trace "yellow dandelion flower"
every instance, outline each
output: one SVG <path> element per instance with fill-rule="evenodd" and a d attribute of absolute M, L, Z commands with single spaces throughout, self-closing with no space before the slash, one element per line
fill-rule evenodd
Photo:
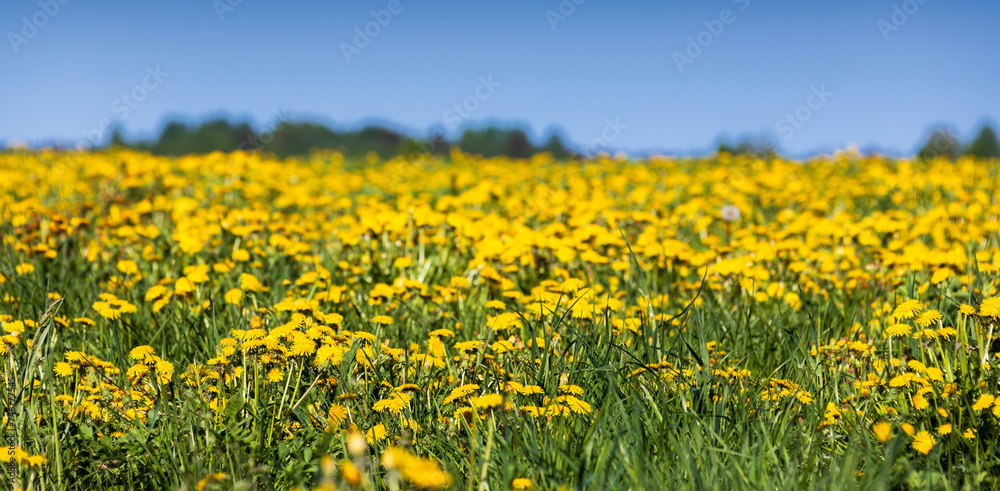
<path fill-rule="evenodd" d="M 175 281 L 174 286 L 174 293 L 178 295 L 184 295 L 193 291 L 194 291 L 194 284 L 186 277 L 182 277 Z"/>
<path fill-rule="evenodd" d="M 944 281 L 953 276 L 953 271 L 947 268 L 943 268 L 935 271 L 932 276 L 930 282 L 933 284 L 938 284 Z"/>
<path fill-rule="evenodd" d="M 376 402 L 372 407 L 376 412 L 385 412 L 387 411 L 393 414 L 399 414 L 407 405 L 411 398 L 410 394 L 398 393 L 393 396 Z"/>
<path fill-rule="evenodd" d="M 910 383 L 914 376 L 914 374 L 910 373 L 906 373 L 893 377 L 889 382 L 889 387 L 898 387 L 909 386 Z"/>
<path fill-rule="evenodd" d="M 984 300 L 981 304 L 979 309 L 979 313 L 981 316 L 995 318 L 1000 318 L 1000 297 L 991 297 Z"/>
<path fill-rule="evenodd" d="M 482 342 L 473 340 L 474 341 L 466 341 L 457 343 L 453 346 L 460 351 L 464 352 L 468 352 L 473 351 L 481 347 Z"/>
<path fill-rule="evenodd" d="M 260 292 L 264 290 L 264 288 L 260 281 L 254 276 L 245 272 L 240 275 L 240 288 L 245 291 Z"/>
<path fill-rule="evenodd" d="M 936 330 L 937 337 L 938 336 L 946 339 L 957 336 L 958 332 L 955 328 L 949 327 L 944 327 Z"/>
<path fill-rule="evenodd" d="M 989 407 L 993 404 L 995 400 L 995 396 L 988 394 L 982 394 L 972 408 L 973 410 L 978 412 Z"/>
<path fill-rule="evenodd" d="M 882 421 L 873 425 L 872 430 L 875 435 L 876 439 L 881 443 L 886 443 L 891 437 L 891 424 L 886 421 Z"/>
<path fill-rule="evenodd" d="M 517 389 L 518 393 L 522 395 L 539 395 L 544 394 L 544 390 L 540 386 L 534 385 L 525 385 Z"/>
<path fill-rule="evenodd" d="M 451 391 L 450 395 L 445 398 L 442 402 L 442 404 L 446 404 L 450 403 L 455 400 L 469 395 L 480 389 L 479 388 L 481 387 L 477 384 L 468 384 L 455 388 Z"/>
<path fill-rule="evenodd" d="M 893 312 L 892 317 L 898 320 L 906 320 L 911 319 L 923 310 L 923 304 L 916 300 L 912 299 L 905 301 L 897 306 Z"/>
<path fill-rule="evenodd" d="M 932 449 L 936 443 L 936 439 L 928 431 L 919 431 L 914 437 L 912 444 L 914 450 L 926 456 Z"/>
<path fill-rule="evenodd" d="M 515 346 L 510 342 L 506 340 L 500 340 L 491 344 L 491 349 L 498 354 L 501 354 L 513 351 L 515 350 Z"/>
<path fill-rule="evenodd" d="M 347 483 L 354 487 L 360 486 L 362 479 L 362 474 L 352 462 L 348 460 L 342 460 L 339 465 L 340 474 Z"/>
<path fill-rule="evenodd" d="M 130 359 L 138 361 L 143 362 L 150 358 L 154 356 L 154 350 L 152 347 L 144 345 L 145 346 L 139 346 L 132 349 L 129 354 Z"/>
<path fill-rule="evenodd" d="M 75 371 L 72 365 L 66 362 L 57 362 L 53 368 L 53 372 L 57 375 L 61 377 L 66 377 L 72 375 Z"/>
<path fill-rule="evenodd" d="M 561 393 L 575 395 L 582 395 L 584 391 L 580 386 L 571 384 L 564 384 L 557 387 Z"/>
<path fill-rule="evenodd" d="M 138 264 L 131 260 L 119 260 L 116 265 L 116 269 L 122 273 L 128 275 L 133 276 L 139 274 L 139 269 Z"/>
<path fill-rule="evenodd" d="M 522 324 L 520 317 L 517 313 L 504 312 L 493 317 L 488 320 L 487 325 L 497 331 L 502 331 L 514 328 L 520 328 Z"/>
<path fill-rule="evenodd" d="M 378 340 L 374 334 L 362 331 L 354 331 L 353 336 L 374 344 Z"/>
<path fill-rule="evenodd" d="M 379 423 L 367 431 L 365 434 L 366 441 L 371 445 L 373 445 L 377 442 L 381 442 L 385 440 L 388 434 L 386 428 L 383 424 Z"/>
<path fill-rule="evenodd" d="M 12 322 L 7 322 L 3 323 L 3 328 L 6 332 L 11 333 L 23 333 L 25 330 L 25 321 L 14 321 Z"/>
<path fill-rule="evenodd" d="M 511 482 L 511 487 L 516 490 L 528 490 L 532 489 L 532 480 L 525 478 L 516 478 Z"/>
<path fill-rule="evenodd" d="M 571 411 L 578 414 L 588 414 L 592 412 L 592 409 L 590 404 L 573 396 L 563 396 L 563 404 Z"/>
<path fill-rule="evenodd" d="M 942 314 L 937 310 L 932 309 L 924 312 L 920 314 L 915 318 L 915 322 L 922 327 L 928 327 L 936 323 L 942 319 Z"/>
<path fill-rule="evenodd" d="M 348 412 L 346 406 L 335 403 L 331 405 L 331 406 L 328 412 L 328 420 L 329 424 L 335 427 L 341 426 L 348 417 Z"/>
<path fill-rule="evenodd" d="M 48 460 L 45 456 L 41 455 L 33 455 L 35 456 L 30 456 L 25 459 L 25 465 L 32 467 L 40 467 L 48 462 Z"/>
<path fill-rule="evenodd" d="M 470 405 L 478 409 L 489 409 L 501 406 L 504 400 L 502 395 L 494 393 L 490 394 L 486 394 L 482 396 L 470 398 Z"/>
<path fill-rule="evenodd" d="M 280 369 L 276 368 L 271 368 L 268 373 L 267 376 L 268 381 L 275 383 L 281 382 L 284 378 L 284 375 Z"/>
<path fill-rule="evenodd" d="M 506 309 L 506 305 L 503 301 L 497 300 L 491 300 L 486 302 L 485 306 L 490 309 L 502 310 Z"/>
<path fill-rule="evenodd" d="M 227 303 L 239 306 L 242 302 L 244 295 L 243 291 L 238 288 L 232 288 L 225 294 L 224 298 Z"/>
<path fill-rule="evenodd" d="M 429 459 L 414 457 L 413 456 L 401 470 L 403 477 L 411 484 L 415 487 L 421 489 L 437 489 L 447 487 L 452 481 L 450 474 L 443 470 L 436 461 Z"/>
<path fill-rule="evenodd" d="M 896 323 L 886 328 L 886 334 L 890 336 L 896 337 L 900 337 L 909 335 L 912 329 L 912 326 L 905 324 L 900 324 Z"/>
<path fill-rule="evenodd" d="M 162 377 L 169 379 L 173 374 L 175 369 L 173 364 L 167 361 L 161 359 L 156 362 L 155 367 L 156 372 Z"/>
<path fill-rule="evenodd" d="M 143 364 L 136 364 L 129 368 L 126 373 L 127 377 L 134 380 L 142 377 L 149 373 L 149 367 Z"/>
<path fill-rule="evenodd" d="M 147 301 L 153 301 L 161 297 L 168 292 L 166 287 L 158 284 L 151 287 L 146 291 L 144 298 Z"/>

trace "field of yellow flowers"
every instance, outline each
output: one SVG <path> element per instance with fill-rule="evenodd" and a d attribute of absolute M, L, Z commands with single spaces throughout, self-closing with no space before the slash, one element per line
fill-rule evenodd
<path fill-rule="evenodd" d="M 1000 471 L 1000 330 L 998 161 L 892 160 L 844 153 L 803 163 L 722 154 L 703 159 L 555 161 L 543 154 L 527 160 L 467 156 L 345 160 L 336 152 L 280 162 L 263 154 L 236 153 L 167 158 L 117 149 L 93 153 L 14 150 L 0 154 L 0 306 L 5 484 L 26 489 L 614 489 L 997 488 Z"/>

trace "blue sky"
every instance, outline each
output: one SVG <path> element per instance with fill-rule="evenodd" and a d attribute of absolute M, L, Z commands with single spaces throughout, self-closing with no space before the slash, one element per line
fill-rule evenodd
<path fill-rule="evenodd" d="M 4 0 L 0 5 L 0 74 L 0 142 L 73 144 L 107 136 L 109 124 L 123 125 L 128 136 L 151 137 L 171 117 L 199 120 L 219 115 L 246 119 L 264 129 L 277 118 L 318 120 L 344 129 L 379 121 L 421 137 L 438 128 L 456 134 L 462 127 L 496 123 L 524 125 L 536 139 L 556 130 L 579 148 L 607 148 L 636 154 L 655 150 L 695 154 L 712 148 L 720 136 L 773 138 L 787 154 L 802 155 L 854 145 L 905 154 L 914 152 L 932 124 L 947 124 L 967 141 L 983 122 L 1000 118 L 999 2 L 964 0 L 848 0 L 838 1 L 722 0 L 700 1 L 517 0 L 497 1 L 369 0 L 314 2 L 299 0 L 101 0 Z"/>

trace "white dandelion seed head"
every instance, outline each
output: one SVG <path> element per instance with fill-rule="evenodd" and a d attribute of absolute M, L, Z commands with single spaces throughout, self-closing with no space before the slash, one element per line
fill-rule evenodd
<path fill-rule="evenodd" d="M 732 222 L 736 221 L 740 219 L 741 215 L 739 208 L 733 205 L 724 205 L 721 210 L 721 216 L 723 220 L 728 222 Z"/>

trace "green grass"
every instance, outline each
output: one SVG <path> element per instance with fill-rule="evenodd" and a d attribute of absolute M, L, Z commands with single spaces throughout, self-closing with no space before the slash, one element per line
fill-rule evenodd
<path fill-rule="evenodd" d="M 985 369 L 975 360 L 992 349 L 976 325 L 987 321 L 958 313 L 959 304 L 978 305 L 995 280 L 970 263 L 965 287 L 960 278 L 918 293 L 929 272 L 917 270 L 899 278 L 882 264 L 868 285 L 845 289 L 846 270 L 818 280 L 793 272 L 789 265 L 798 257 L 779 256 L 766 263 L 772 278 L 800 297 L 799 309 L 784 301 L 757 301 L 735 278 L 676 263 L 662 268 L 631 252 L 640 230 L 638 223 L 623 220 L 621 257 L 630 263 L 627 272 L 604 265 L 577 266 L 574 275 L 593 278 L 586 287 L 621 288 L 624 311 L 595 306 L 591 319 L 570 315 L 576 296 L 565 294 L 552 311 L 535 317 L 522 305 L 507 303 L 523 320 L 515 331 L 501 334 L 488 327 L 487 301 L 501 298 L 499 285 L 468 267 L 473 251 L 450 240 L 418 245 L 426 262 L 408 272 L 426 285 L 448 285 L 452 275 L 471 276 L 473 285 L 450 302 L 412 291 L 384 305 L 370 305 L 368 292 L 376 283 L 390 283 L 400 274 L 391 265 L 396 257 L 417 255 L 416 246 L 373 235 L 355 245 L 300 235 L 312 257 L 283 253 L 261 236 L 256 245 L 267 251 L 258 266 L 243 262 L 199 287 L 187 301 L 172 301 L 156 314 L 142 295 L 164 277 L 177 278 L 185 266 L 225 262 L 239 237 L 224 229 L 199 255 L 184 255 L 170 238 L 172 223 L 164 210 L 151 215 L 163 233 L 155 241 L 109 243 L 92 263 L 85 258 L 85 248 L 100 238 L 94 227 L 59 241 L 55 259 L 41 259 L 16 248 L 25 233 L 0 213 L 1 314 L 37 321 L 20 342 L 8 347 L 3 363 L 5 416 L 12 422 L 3 441 L 49 459 L 45 465 L 3 470 L 4 480 L 35 489 L 195 489 L 211 473 L 226 475 L 207 489 L 268 489 L 309 488 L 327 482 L 349 487 L 324 458 L 353 461 L 365 470 L 365 488 L 393 488 L 401 485 L 377 460 L 391 444 L 437 460 L 452 476 L 454 489 L 508 489 L 515 478 L 528 478 L 541 489 L 995 489 L 998 457 L 996 420 L 971 409 L 980 394 L 996 390 L 998 367 L 991 355 Z M 383 351 L 367 366 L 355 358 L 364 343 L 354 337 L 340 363 L 314 367 L 307 358 L 289 359 L 280 383 L 267 382 L 268 365 L 257 352 L 230 356 L 222 375 L 245 370 L 230 382 L 189 383 L 179 375 L 215 356 L 231 329 L 247 330 L 255 313 L 269 330 L 289 321 L 291 314 L 270 308 L 287 297 L 310 298 L 324 289 L 294 284 L 305 272 L 314 271 L 314 261 L 331 272 L 330 285 L 349 285 L 348 298 L 328 310 L 343 314 L 342 329 L 368 332 L 404 351 L 399 361 Z M 891 354 L 945 368 L 961 394 L 932 399 L 953 413 L 954 430 L 926 456 L 916 452 L 901 422 L 943 423 L 932 412 L 885 414 L 885 407 L 909 408 L 911 393 L 880 383 L 872 396 L 859 396 L 854 386 L 889 352 L 881 334 L 890 314 L 874 309 L 875 303 L 893 304 L 919 297 L 961 333 L 946 343 L 907 338 L 893 341 Z M 169 384 L 148 377 L 144 389 L 153 404 L 142 421 L 129 420 L 125 412 L 136 406 L 116 398 L 115 388 L 136 387 L 126 376 L 131 348 L 146 344 L 177 369 Z M 511 380 L 542 387 L 544 394 L 518 397 L 514 408 L 477 411 L 470 421 L 453 414 L 463 403 L 441 404 L 455 386 L 474 381 L 483 393 L 503 393 Z M 326 409 L 353 392 L 349 422 L 364 431 L 383 423 L 390 437 L 360 457 L 347 452 L 347 425 L 332 430 L 316 422 L 308 407 Z M 530 416 L 523 407 L 557 397 L 562 379 L 579 386 L 592 411 L 548 419 Z M 523 294 L 555 276 L 559 262 L 550 251 L 540 251 L 538 264 L 508 275 Z M 114 364 L 121 373 L 83 371 L 60 378 L 52 370 L 68 351 L 81 351 Z M 440 368 L 412 360 L 430 349 L 428 332 L 443 328 L 457 331 Z M 102 292 L 114 292 L 139 308 L 117 320 L 101 319 L 90 306 Z M 370 409 L 404 381 L 421 387 L 401 414 L 393 416 Z M 247 293 L 242 310 L 223 300 L 243 272 L 254 274 L 271 290 Z M 637 307 L 640 324 L 635 333 L 616 325 L 631 307 L 662 294 L 670 297 L 652 316 Z M 869 340 L 876 352 L 851 358 L 845 349 L 827 357 L 812 351 L 838 340 Z M 110 286 L 120 259 L 135 259 L 143 274 L 131 287 Z M 792 396 L 767 401 L 760 394 L 778 379 L 811 395 L 807 404 Z M 487 347 L 457 361 L 454 341 L 481 340 Z M 70 413 L 91 395 L 105 417 L 95 419 Z M 870 432 L 872 423 L 893 420 L 893 438 L 882 444 Z M 501 354 L 488 346 L 513 334 L 525 348 Z M 756 219 L 773 221 L 783 205 L 762 203 Z M 279 221 L 294 224 L 312 215 L 290 206 Z M 635 371 L 656 362 L 691 371 L 663 378 L 669 369 Z M 55 317 L 90 316 L 98 325 L 55 323 Z M 895 205 L 864 197 L 856 202 L 870 211 Z M 251 204 L 241 197 L 216 197 L 233 208 Z M 745 370 L 745 376 L 731 378 L 711 373 L 715 369 Z M 843 411 L 834 424 L 826 424 L 828 403 Z M 372 323 L 373 316 L 387 313 L 397 321 L 389 326 Z M 686 224 L 677 237 L 694 243 L 698 234 Z M 19 275 L 14 268 L 25 261 L 36 265 L 35 273 Z M 960 438 L 966 426 L 980 431 L 974 441 Z M 142 244 L 151 245 L 158 259 L 145 259 Z M 97 379 L 104 383 L 89 393 L 81 387 Z M 482 213 L 499 212 L 500 204 L 483 204 Z M 203 299 L 212 301 L 207 311 L 192 312 Z M 107 212 L 106 203 L 88 215 L 95 219 Z M 404 417 L 420 425 L 420 432 L 403 426 Z M 933 205 L 929 191 L 918 196 L 922 204 Z M 300 425 L 292 436 L 284 430 L 291 422 Z M 711 233 L 722 236 L 721 225 L 713 224 Z M 361 272 L 338 267 L 342 260 Z M 313 381 L 336 378 L 335 386 Z M 526 341 L 544 338 L 544 348 Z M 854 164 L 843 175 L 861 172 Z"/>

